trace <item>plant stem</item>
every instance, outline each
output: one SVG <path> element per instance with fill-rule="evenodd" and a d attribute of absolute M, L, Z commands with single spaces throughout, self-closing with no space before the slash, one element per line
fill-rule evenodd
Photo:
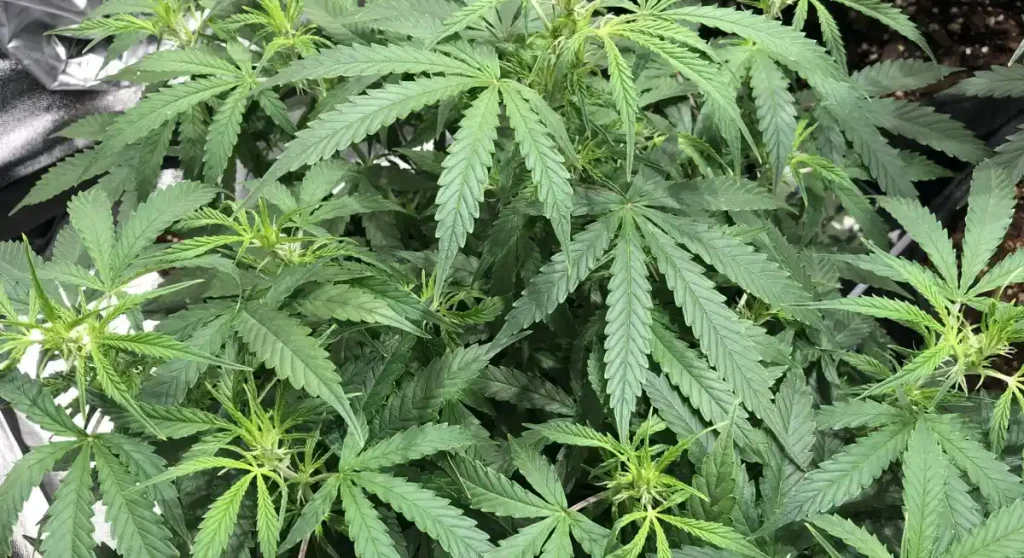
<path fill-rule="evenodd" d="M 572 511 L 578 511 L 591 504 L 597 501 L 602 499 L 611 493 L 610 490 L 606 490 L 591 496 L 581 501 L 569 508 Z"/>

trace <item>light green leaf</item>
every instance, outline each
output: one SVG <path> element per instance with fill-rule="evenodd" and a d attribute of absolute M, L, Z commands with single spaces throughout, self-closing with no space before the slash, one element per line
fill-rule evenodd
<path fill-rule="evenodd" d="M 606 434 L 601 433 L 587 426 L 565 421 L 551 421 L 546 423 L 537 425 L 525 425 L 530 429 L 557 443 L 586 447 L 600 448 L 614 452 L 619 449 L 619 445 L 614 438 Z"/>
<path fill-rule="evenodd" d="M 502 4 L 506 0 L 472 0 L 457 11 L 449 16 L 444 22 L 442 31 L 436 34 L 428 41 L 427 45 L 433 45 L 439 42 L 446 37 L 456 33 L 468 27 L 484 17 L 488 12 Z"/>
<path fill-rule="evenodd" d="M 1018 249 L 1001 260 L 988 271 L 981 278 L 968 292 L 968 296 L 975 296 L 990 291 L 1003 288 L 1009 284 L 1019 282 L 1024 276 L 1024 250 Z"/>
<path fill-rule="evenodd" d="M 389 325 L 420 336 L 425 336 L 424 332 L 393 310 L 388 302 L 369 291 L 347 284 L 328 284 L 304 296 L 297 301 L 297 308 L 303 314 L 318 317 L 322 319 L 333 318 L 338 320 Z"/>
<path fill-rule="evenodd" d="M 935 319 L 916 305 L 903 301 L 891 299 L 879 296 L 860 296 L 852 298 L 843 298 L 819 302 L 812 305 L 816 308 L 842 310 L 900 322 L 919 330 L 930 331 L 941 331 L 942 327 Z"/>
<path fill-rule="evenodd" d="M 437 541 L 454 558 L 474 558 L 482 556 L 495 547 L 488 541 L 488 535 L 477 528 L 475 521 L 463 515 L 462 511 L 450 505 L 449 501 L 415 483 L 400 478 L 374 472 L 360 472 L 352 475 L 352 480 L 360 487 L 370 492 L 414 523 L 421 530 Z"/>
<path fill-rule="evenodd" d="M 546 541 L 552 531 L 560 522 L 560 518 L 556 515 L 543 520 L 523 527 L 513 535 L 499 542 L 498 547 L 486 554 L 486 558 L 532 558 L 542 552 Z"/>
<path fill-rule="evenodd" d="M 719 523 L 697 520 L 683 517 L 664 515 L 658 515 L 660 519 L 684 531 L 688 534 L 705 541 L 717 547 L 750 557 L 761 558 L 766 557 L 755 546 L 732 528 Z"/>
<path fill-rule="evenodd" d="M 206 50 L 189 47 L 169 50 L 162 50 L 150 53 L 137 62 L 123 69 L 110 79 L 131 81 L 139 83 L 151 83 L 191 75 L 242 76 L 242 72 L 228 61 Z"/>
<path fill-rule="evenodd" d="M 826 428 L 836 430 L 840 429 L 865 427 L 876 428 L 908 418 L 907 413 L 900 409 L 868 399 L 858 399 L 844 402 L 839 402 L 821 407 L 816 416 L 816 422 L 819 428 Z"/>
<path fill-rule="evenodd" d="M 244 365 L 239 365 L 227 360 L 211 356 L 197 350 L 186 344 L 158 332 L 143 332 L 128 334 L 107 333 L 95 341 L 100 345 L 166 360 L 179 359 L 186 359 L 212 365 L 235 369 L 245 369 Z"/>
<path fill-rule="evenodd" d="M 483 91 L 466 111 L 442 164 L 444 170 L 438 179 L 439 189 L 436 200 L 437 208 L 435 219 L 439 222 L 434 235 L 439 239 L 438 258 L 435 270 L 435 280 L 440 286 L 445 283 L 458 252 L 465 244 L 468 235 L 473 232 L 475 221 L 480 216 L 480 208 L 489 179 L 489 170 L 493 161 L 494 141 L 497 137 L 498 117 L 500 112 L 498 87 L 492 86 Z"/>

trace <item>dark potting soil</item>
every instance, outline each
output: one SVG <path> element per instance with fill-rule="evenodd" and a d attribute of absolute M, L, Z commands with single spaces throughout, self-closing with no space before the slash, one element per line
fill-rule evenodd
<path fill-rule="evenodd" d="M 1024 0 L 893 0 L 893 5 L 903 11 L 922 32 L 939 63 L 971 70 L 982 69 L 992 65 L 1003 65 L 1008 62 L 1024 35 Z M 849 67 L 854 70 L 882 60 L 905 58 L 923 58 L 927 55 L 915 44 L 873 19 L 833 2 L 828 5 L 838 22 L 846 40 Z M 944 89 L 969 74 L 963 71 L 917 94 L 926 94 Z"/>

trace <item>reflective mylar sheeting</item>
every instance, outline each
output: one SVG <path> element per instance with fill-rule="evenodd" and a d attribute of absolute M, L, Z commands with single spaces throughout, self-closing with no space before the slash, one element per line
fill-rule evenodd
<path fill-rule="evenodd" d="M 144 43 L 130 49 L 104 66 L 106 51 L 101 44 L 86 52 L 80 52 L 84 42 L 75 43 L 46 33 L 54 29 L 79 23 L 92 10 L 100 4 L 102 0 L 0 0 L 0 46 L 10 58 L 28 71 L 42 84 L 49 89 L 93 89 L 115 87 L 100 81 L 103 77 L 114 74 L 128 64 L 137 60 L 154 47 Z M 69 48 L 72 43 L 77 46 Z"/>

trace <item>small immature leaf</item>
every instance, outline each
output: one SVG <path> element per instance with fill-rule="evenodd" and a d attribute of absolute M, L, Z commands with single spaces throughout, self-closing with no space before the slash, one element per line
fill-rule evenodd
<path fill-rule="evenodd" d="M 121 334 L 109 333 L 105 334 L 97 340 L 100 345 L 166 360 L 179 359 L 185 359 L 222 367 L 236 369 L 244 369 L 245 367 L 220 358 L 205 354 L 186 344 L 158 332 L 143 332 L 139 333 Z"/>
<path fill-rule="evenodd" d="M 632 174 L 632 166 L 635 148 L 636 124 L 636 118 L 639 111 L 637 90 L 630 67 L 613 41 L 606 36 L 603 40 L 604 49 L 608 60 L 609 83 L 612 97 L 617 111 L 626 141 L 626 160 L 625 171 L 628 179 Z"/>

